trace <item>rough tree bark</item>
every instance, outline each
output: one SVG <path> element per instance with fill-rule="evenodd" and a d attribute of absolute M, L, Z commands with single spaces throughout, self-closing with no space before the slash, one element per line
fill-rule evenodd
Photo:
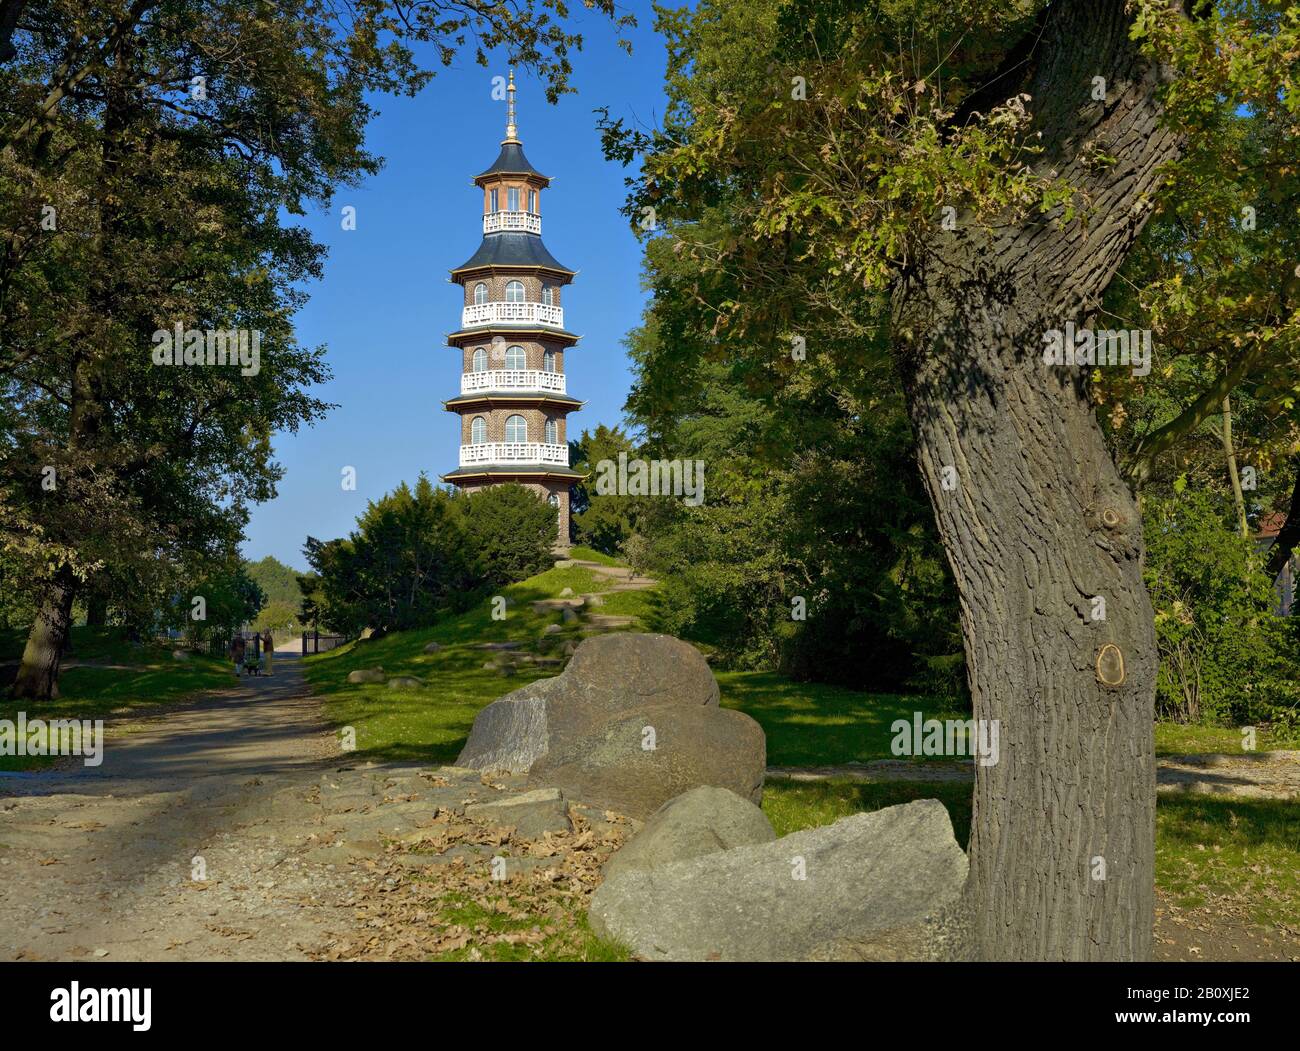
<path fill-rule="evenodd" d="M 1148 958 L 1153 940 L 1155 771 L 1153 729 L 1156 650 L 1151 607 L 1141 578 L 1144 550 L 1137 507 L 1104 446 L 1082 369 L 1044 364 L 1044 334 L 1069 322 L 1091 327 L 1097 301 L 1143 227 L 1162 163 L 1178 155 L 1179 137 L 1159 124 L 1158 77 L 1130 40 L 1123 0 L 1081 0 L 1050 7 L 1024 65 L 1021 86 L 1007 84 L 1005 96 L 1024 90 L 1046 150 L 1041 162 L 1087 193 L 1088 221 L 1057 225 L 1050 216 L 989 231 L 966 227 L 937 237 L 932 253 L 894 291 L 895 337 L 924 477 L 959 591 L 974 717 L 999 722 L 1001 754 L 996 766 L 978 766 L 962 944 L 949 952 L 986 959 L 1109 960 Z M 1092 101 L 1093 77 L 1106 77 L 1106 101 Z M 1105 619 L 1093 619 L 1097 595 L 1105 600 Z"/>
<path fill-rule="evenodd" d="M 28 638 L 11 692 L 13 698 L 44 700 L 58 697 L 57 682 L 61 663 L 70 630 L 72 606 L 76 590 L 76 580 L 71 570 L 65 567 L 56 573 L 45 593 Z"/>

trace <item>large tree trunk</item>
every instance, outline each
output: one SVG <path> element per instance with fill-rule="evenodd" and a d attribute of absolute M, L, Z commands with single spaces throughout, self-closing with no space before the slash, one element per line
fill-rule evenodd
<path fill-rule="evenodd" d="M 66 567 L 58 572 L 46 592 L 29 635 L 11 694 L 15 698 L 47 700 L 57 696 L 57 683 L 61 661 L 70 632 L 73 602 L 76 589 L 76 577 Z"/>
<path fill-rule="evenodd" d="M 87 612 L 86 623 L 87 627 L 101 628 L 107 626 L 107 618 L 109 597 L 107 591 L 101 587 L 93 589 L 86 599 L 86 606 Z"/>
<path fill-rule="evenodd" d="M 1153 729 L 1156 652 L 1152 612 L 1142 579 L 1143 547 L 1138 509 L 1105 448 L 1086 387 L 1087 369 L 1046 365 L 1043 334 L 1071 322 L 1091 328 L 1094 306 L 1142 228 L 1159 165 L 1177 154 L 1177 138 L 1158 126 L 1157 77 L 1131 45 L 1122 0 L 1054 5 L 1025 67 L 1031 106 L 1051 166 L 1092 197 L 1087 225 L 1034 220 L 987 232 L 965 226 L 947 236 L 895 292 L 894 331 L 923 473 L 957 585 L 974 716 L 999 725 L 1000 758 L 994 766 L 977 765 L 969 879 L 963 908 L 967 942 L 955 952 L 985 959 L 1128 960 L 1149 957 L 1153 937 L 1155 773 Z M 1090 140 L 1119 162 L 1097 173 L 1078 159 Z M 1107 101 L 1092 102 L 1088 91 L 1094 75 L 1107 78 Z"/>

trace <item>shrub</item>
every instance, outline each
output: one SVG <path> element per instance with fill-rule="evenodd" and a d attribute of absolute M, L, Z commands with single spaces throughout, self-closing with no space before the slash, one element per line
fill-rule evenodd
<path fill-rule="evenodd" d="M 1254 542 L 1234 531 L 1231 507 L 1214 493 L 1188 491 L 1182 485 L 1172 498 L 1146 500 L 1144 516 L 1148 553 L 1146 577 L 1154 609 L 1160 663 L 1157 684 L 1158 713 L 1180 721 L 1224 724 L 1265 723 L 1294 723 L 1300 702 L 1296 624 L 1275 614 L 1276 596 L 1271 583 L 1261 569 L 1263 560 Z"/>

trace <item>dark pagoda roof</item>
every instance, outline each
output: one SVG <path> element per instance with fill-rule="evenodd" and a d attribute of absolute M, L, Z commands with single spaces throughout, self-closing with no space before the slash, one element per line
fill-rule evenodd
<path fill-rule="evenodd" d="M 470 259 L 451 271 L 453 275 L 462 271 L 490 266 L 511 267 L 540 267 L 572 275 L 576 272 L 559 263 L 548 251 L 539 235 L 520 232 L 497 232 L 484 235 L 479 248 Z"/>
<path fill-rule="evenodd" d="M 508 140 L 503 142 L 498 156 L 490 167 L 475 177 L 475 182 L 494 175 L 509 174 L 517 174 L 530 175 L 547 183 L 551 180 L 536 170 L 527 159 L 519 142 Z"/>

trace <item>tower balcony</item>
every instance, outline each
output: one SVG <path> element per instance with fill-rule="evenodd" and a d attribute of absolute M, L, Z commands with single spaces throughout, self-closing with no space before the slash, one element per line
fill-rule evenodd
<path fill-rule="evenodd" d="M 488 464 L 546 464 L 569 467 L 569 452 L 567 444 L 557 444 L 530 442 L 487 442 L 460 446 L 459 465 L 463 467 Z"/>
<path fill-rule="evenodd" d="M 535 370 L 489 369 L 483 371 L 463 373 L 461 377 L 461 391 L 462 395 L 493 391 L 537 392 L 567 394 L 566 376 L 561 373 Z"/>
<path fill-rule="evenodd" d="M 564 325 L 563 308 L 543 303 L 495 301 L 464 307 L 462 313 L 462 328 L 498 322 L 518 322 L 533 323 L 562 329 Z"/>
<path fill-rule="evenodd" d="M 520 232 L 541 235 L 541 220 L 539 214 L 525 211 L 494 211 L 485 213 L 483 217 L 483 234 L 502 232 Z"/>

